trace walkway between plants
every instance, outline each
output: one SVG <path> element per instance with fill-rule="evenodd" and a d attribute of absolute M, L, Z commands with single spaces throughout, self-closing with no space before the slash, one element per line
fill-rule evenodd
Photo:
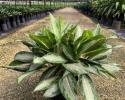
<path fill-rule="evenodd" d="M 30 79 L 23 82 L 22 84 L 18 85 L 16 82 L 16 77 L 20 75 L 22 73 L 18 73 L 14 71 L 10 70 L 2 69 L 1 67 L 0 72 L 0 100 L 42 100 L 41 97 L 42 97 L 41 93 L 37 93 L 33 94 L 32 91 L 35 85 L 35 81 L 37 76 L 39 76 L 40 75 L 35 75 Z M 0 39 L 0 66 L 7 66 L 14 56 L 16 52 L 25 50 L 29 50 L 26 47 L 16 40 L 23 39 L 23 40 L 26 39 L 26 33 L 31 32 L 38 30 L 46 25 L 47 25 L 48 21 L 49 21 L 47 16 L 46 18 L 40 20 L 22 28 L 17 30 L 8 36 L 4 38 Z M 125 72 L 121 72 L 120 75 L 118 72 L 117 77 L 119 77 L 115 80 L 108 79 L 99 77 L 91 76 L 94 77 L 94 81 L 97 89 L 97 91 L 100 97 L 100 100 L 125 100 L 125 84 L 124 86 L 125 80 Z M 91 19 L 86 16 L 82 14 L 78 11 L 72 8 L 66 8 L 59 10 L 55 11 L 54 15 L 57 16 L 61 16 L 65 18 L 66 22 L 74 24 L 79 23 L 82 28 L 85 29 L 92 29 L 96 27 L 96 25 Z M 113 52 L 112 56 L 109 57 L 109 61 L 110 60 L 117 63 L 122 65 L 123 67 L 121 68 L 125 69 L 125 48 L 121 48 Z M 119 39 L 113 39 L 108 42 L 111 44 L 118 44 L 125 45 L 125 43 L 123 40 Z M 109 29 L 103 28 L 101 33 L 108 37 L 109 36 L 112 34 Z"/>

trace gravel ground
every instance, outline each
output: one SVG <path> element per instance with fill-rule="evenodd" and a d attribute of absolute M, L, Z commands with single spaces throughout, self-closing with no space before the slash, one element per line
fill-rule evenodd
<path fill-rule="evenodd" d="M 11 70 L 2 69 L 1 67 L 0 72 L 0 100 L 44 100 L 42 97 L 41 93 L 32 93 L 32 91 L 36 83 L 35 81 L 36 79 L 39 75 L 35 75 L 29 79 L 23 82 L 22 84 L 18 85 L 16 82 L 16 77 L 22 74 Z M 25 50 L 29 50 L 26 47 L 19 42 L 15 41 L 21 39 L 26 39 L 26 33 L 31 32 L 38 30 L 48 24 L 48 17 L 45 18 L 40 20 L 39 20 L 29 25 L 17 30 L 11 34 L 6 37 L 2 38 L 0 41 L 0 66 L 4 66 L 8 65 L 11 60 L 14 56 L 16 52 Z M 100 100 L 125 100 L 125 84 L 124 86 L 125 80 L 125 73 L 124 71 L 122 72 L 117 74 L 117 79 L 115 80 L 108 79 L 95 76 L 91 76 L 94 78 L 93 82 L 94 80 L 97 89 L 98 95 L 99 93 Z M 80 25 L 83 29 L 87 29 L 87 28 L 91 29 L 95 28 L 96 24 L 89 18 L 78 11 L 72 8 L 66 8 L 59 10 L 55 11 L 54 15 L 57 16 L 62 16 L 65 18 L 66 22 L 74 24 L 75 23 L 79 23 Z M 109 59 L 111 62 L 115 62 L 123 66 L 122 67 L 124 70 L 125 68 L 125 48 L 123 48 L 113 51 L 113 53 L 109 58 Z M 121 39 L 113 39 L 107 42 L 110 44 L 111 44 L 115 45 L 118 44 L 125 45 L 125 42 Z M 105 28 L 102 29 L 102 34 L 103 34 L 108 37 L 112 34 L 111 31 Z"/>

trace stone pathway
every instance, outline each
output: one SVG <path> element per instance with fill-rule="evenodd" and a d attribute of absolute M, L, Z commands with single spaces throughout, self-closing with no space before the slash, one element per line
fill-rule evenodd
<path fill-rule="evenodd" d="M 0 72 L 0 100 L 44 100 L 42 97 L 41 93 L 32 93 L 32 91 L 36 83 L 35 81 L 39 75 L 35 75 L 31 77 L 31 79 L 26 80 L 19 85 L 16 82 L 16 77 L 22 74 L 11 70 L 2 69 L 1 67 Z M 14 56 L 16 52 L 25 50 L 29 50 L 26 47 L 19 42 L 15 41 L 21 39 L 26 39 L 26 33 L 31 32 L 38 30 L 48 24 L 48 17 L 45 18 L 33 23 L 18 30 L 6 37 L 0 40 L 0 66 L 7 66 Z M 99 93 L 100 100 L 125 100 L 125 84 L 124 86 L 125 80 L 125 73 L 124 71 L 119 74 L 117 74 L 118 78 L 115 80 L 107 79 L 99 77 L 91 76 L 94 77 L 94 81 L 97 89 L 98 95 Z M 85 29 L 89 28 L 92 29 L 96 27 L 96 25 L 91 19 L 86 16 L 82 14 L 78 11 L 72 8 L 63 8 L 65 9 L 58 10 L 54 12 L 54 15 L 57 16 L 61 16 L 65 18 L 66 22 L 74 24 L 77 23 L 79 23 L 82 28 Z M 112 56 L 108 58 L 112 61 L 122 65 L 122 68 L 125 69 L 125 48 L 121 48 L 113 52 Z M 118 44 L 125 45 L 125 43 L 123 40 L 119 39 L 113 39 L 109 41 L 107 41 L 111 44 Z M 109 36 L 111 35 L 111 31 L 105 28 L 102 29 L 102 34 L 103 34 L 108 37 Z"/>

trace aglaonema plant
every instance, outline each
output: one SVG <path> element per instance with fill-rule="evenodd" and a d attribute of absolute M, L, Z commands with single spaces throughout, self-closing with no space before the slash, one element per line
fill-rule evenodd
<path fill-rule="evenodd" d="M 50 13 L 50 18 L 51 22 L 49 27 L 43 29 L 39 32 L 35 33 L 30 33 L 29 35 L 30 41 L 22 41 L 22 43 L 28 47 L 29 47 L 30 51 L 24 51 L 18 52 L 15 56 L 14 61 L 11 62 L 8 68 L 19 71 L 23 72 L 25 73 L 18 78 L 18 83 L 22 82 L 25 78 L 30 76 L 34 73 L 37 72 L 41 72 L 42 74 L 39 81 L 38 85 L 35 87 L 34 92 L 37 91 L 43 91 L 43 96 L 49 98 L 55 97 L 56 96 L 60 94 L 67 100 L 98 100 L 98 97 L 95 90 L 91 77 L 92 74 L 100 76 L 111 77 L 115 78 L 114 73 L 122 69 L 120 69 L 117 64 L 112 63 L 108 63 L 106 62 L 106 58 L 112 53 L 112 49 L 117 47 L 115 47 L 108 44 L 107 45 L 107 40 L 110 39 L 102 35 L 101 34 L 101 29 L 99 25 L 96 26 L 98 27 L 94 30 L 86 30 L 82 31 L 79 26 L 66 24 L 62 18 L 55 19 Z"/>

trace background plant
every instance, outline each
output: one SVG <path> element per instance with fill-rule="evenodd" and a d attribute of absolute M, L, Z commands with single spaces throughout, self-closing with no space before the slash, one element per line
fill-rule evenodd
<path fill-rule="evenodd" d="M 112 54 L 112 49 L 113 49 L 120 46 L 112 46 L 108 44 L 106 42 L 109 38 L 108 39 L 104 36 L 100 34 L 101 32 L 100 26 L 98 24 L 96 29 L 92 31 L 93 30 L 86 30 L 82 31 L 79 26 L 66 24 L 62 18 L 57 19 L 57 21 L 50 13 L 51 24 L 50 22 L 50 27 L 45 28 L 40 31 L 41 32 L 34 33 L 30 33 L 29 35 L 30 41 L 22 41 L 22 43 L 28 47 L 29 47 L 30 51 L 22 51 L 17 53 L 14 58 L 14 61 L 11 62 L 9 67 L 8 68 L 19 71 L 24 72 L 26 72 L 18 78 L 18 83 L 19 83 L 24 79 L 32 74 L 36 72 L 41 72 L 42 74 L 40 78 L 39 83 L 34 90 L 34 92 L 37 91 L 42 91 L 44 92 L 43 96 L 46 97 L 54 97 L 60 94 L 61 93 L 64 97 L 67 100 L 98 100 L 98 97 L 95 90 L 91 77 L 92 74 L 100 76 L 110 77 L 114 78 L 116 77 L 112 74 L 114 73 L 120 70 L 121 70 L 116 63 L 107 63 L 106 59 L 108 55 Z"/>

